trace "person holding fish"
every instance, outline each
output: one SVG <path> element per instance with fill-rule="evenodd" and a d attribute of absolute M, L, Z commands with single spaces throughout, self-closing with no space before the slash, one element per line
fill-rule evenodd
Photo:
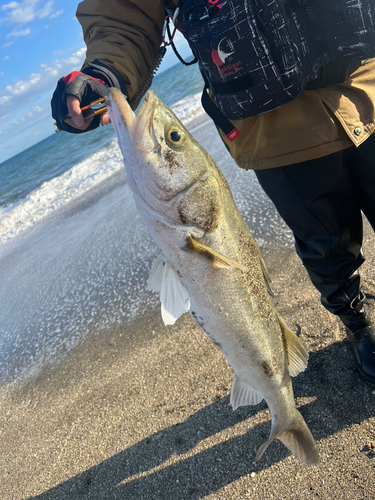
<path fill-rule="evenodd" d="M 261 185 L 294 235 L 296 249 L 314 285 L 321 294 L 321 302 L 328 311 L 341 319 L 354 352 L 360 373 L 368 382 L 375 383 L 375 329 L 364 309 L 366 297 L 361 289 L 359 269 L 364 261 L 362 250 L 362 211 L 375 230 L 375 92 L 374 87 L 375 53 L 352 53 L 341 59 L 336 54 L 343 50 L 341 45 L 330 59 L 319 58 L 320 64 L 307 64 L 315 61 L 305 35 L 292 26 L 288 12 L 272 12 L 286 2 L 247 2 L 247 9 L 241 10 L 243 2 L 210 0 L 197 2 L 125 0 L 85 0 L 78 5 L 77 17 L 82 26 L 87 48 L 87 56 L 82 68 L 60 79 L 52 99 L 52 113 L 59 128 L 72 133 L 83 133 L 111 121 L 108 112 L 86 119 L 80 108 L 107 95 L 109 87 L 115 87 L 125 94 L 133 108 L 153 72 L 161 44 L 165 41 L 166 11 L 187 39 L 200 66 L 206 85 L 203 100 L 204 107 L 214 120 L 222 139 L 239 167 L 254 170 Z M 293 12 L 303 20 L 306 1 L 296 0 Z M 272 38 L 272 33 L 281 33 L 285 26 L 290 26 L 289 35 Z M 259 15 L 254 4 L 266 6 Z M 297 44 L 291 37 L 300 35 L 302 42 Z M 273 26 L 283 15 L 285 22 Z M 261 42 L 268 33 L 267 44 Z M 336 29 L 331 19 L 331 31 Z"/>

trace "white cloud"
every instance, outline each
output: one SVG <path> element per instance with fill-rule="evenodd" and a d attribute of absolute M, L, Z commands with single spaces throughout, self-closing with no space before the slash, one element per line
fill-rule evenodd
<path fill-rule="evenodd" d="M 9 56 L 8 55 L 6 56 L 2 59 L 4 61 L 9 60 Z"/>
<path fill-rule="evenodd" d="M 6 38 L 12 37 L 16 37 L 16 38 L 29 35 L 31 31 L 30 28 L 26 28 L 28 29 L 16 31 L 14 30 L 10 33 L 6 35 Z"/>
<path fill-rule="evenodd" d="M 79 70 L 83 62 L 87 48 L 83 47 L 69 57 L 61 60 L 57 59 L 52 63 L 45 67 L 40 71 L 32 74 L 26 79 L 15 82 L 9 85 L 2 91 L 0 91 L 0 117 L 10 113 L 14 115 L 16 110 L 27 106 L 31 113 L 36 113 L 40 116 L 40 108 L 34 104 L 32 110 L 30 103 L 43 93 L 47 92 L 50 96 L 49 101 L 56 86 L 58 79 L 74 70 Z"/>
<path fill-rule="evenodd" d="M 0 97 L 0 105 L 2 105 L 6 103 L 12 99 L 12 97 L 10 96 L 4 96 Z"/>
<path fill-rule="evenodd" d="M 6 128 L 2 127 L 2 134 L 11 137 L 16 129 L 18 134 L 19 133 L 31 127 L 35 127 L 39 122 L 39 124 L 46 120 L 50 120 L 51 124 L 51 132 L 52 130 L 52 123 L 53 121 L 51 117 L 50 106 L 50 98 L 42 102 L 38 106 L 34 106 L 31 110 L 26 112 L 21 116 L 19 116 L 16 120 L 10 121 L 9 118 L 11 118 L 12 114 L 3 115 L 0 119 L 0 122 L 4 122 L 7 120 Z"/>
<path fill-rule="evenodd" d="M 43 71 L 31 74 L 29 78 L 25 80 L 20 80 L 12 85 L 8 85 L 5 90 L 10 94 L 15 95 L 19 95 L 24 94 L 34 88 L 36 89 L 38 93 L 45 90 L 55 82 L 57 82 L 58 78 L 74 70 L 78 70 L 82 64 L 85 56 L 86 50 L 85 48 L 81 48 L 69 58 L 61 60 L 56 60 L 51 64 L 44 67 Z"/>
<path fill-rule="evenodd" d="M 29 111 L 25 114 L 10 124 L 12 126 L 17 125 L 15 126 L 23 125 L 29 123 L 34 123 L 37 118 L 35 115 L 36 113 L 40 114 L 42 111 L 50 113 L 49 112 L 49 102 L 45 102 L 41 105 L 44 107 L 37 106 L 33 107 L 31 111 Z M 4 133 L 8 133 L 8 131 L 4 131 Z M 2 117 L 1 121 L 5 119 Z"/>
<path fill-rule="evenodd" d="M 70 57 L 66 59 L 62 60 L 62 64 L 67 65 L 75 66 L 83 63 L 86 53 L 86 47 L 82 47 Z"/>
<path fill-rule="evenodd" d="M 17 8 L 19 4 L 17 2 L 13 1 L 8 4 L 6 4 L 2 6 L 2 10 L 13 9 Z"/>
<path fill-rule="evenodd" d="M 10 41 L 6 43 L 1 46 L 1 48 L 6 48 L 10 46 L 14 43 L 14 41 Z"/>
<path fill-rule="evenodd" d="M 46 17 L 50 15 L 51 14 L 54 2 L 53 0 L 49 0 L 41 9 L 36 12 L 36 17 L 37 17 L 41 19 Z"/>
<path fill-rule="evenodd" d="M 0 77 L 4 76 L 5 73 L 2 71 L 0 71 Z"/>
<path fill-rule="evenodd" d="M 48 0 L 43 6 L 39 0 L 24 0 L 21 2 L 11 2 L 7 4 L 2 6 L 2 10 L 6 10 L 11 11 L 1 20 L 19 24 L 24 24 L 32 21 L 35 19 L 41 19 L 47 17 L 51 14 L 53 8 L 54 0 Z"/>
<path fill-rule="evenodd" d="M 66 54 L 70 53 L 75 50 L 80 49 L 81 51 L 82 43 L 83 42 L 79 43 L 79 44 L 64 50 L 58 50 L 53 52 L 53 55 L 58 58 L 61 57 L 65 56 Z"/>
<path fill-rule="evenodd" d="M 50 101 L 58 79 L 74 70 L 79 70 L 85 57 L 86 47 L 70 51 L 70 56 L 58 59 L 35 72 L 27 78 L 21 81 L 15 81 L 5 88 L 0 86 L 0 126 L 1 136 L 0 161 L 4 161 L 9 155 L 14 154 L 30 146 L 35 142 L 35 138 L 30 137 L 36 130 L 40 131 L 43 137 L 50 135 L 54 130 L 51 114 Z M 5 145 L 9 145 L 9 151 L 4 150 Z"/>
<path fill-rule="evenodd" d="M 60 16 L 64 11 L 63 9 L 60 10 L 54 13 L 49 16 L 49 19 L 54 19 Z"/>
<path fill-rule="evenodd" d="M 24 93 L 32 87 L 38 84 L 41 80 L 43 75 L 40 73 L 34 73 L 26 80 L 22 80 L 18 82 L 17 82 L 13 85 L 8 85 L 5 90 L 10 93 L 11 93 L 16 96 Z"/>

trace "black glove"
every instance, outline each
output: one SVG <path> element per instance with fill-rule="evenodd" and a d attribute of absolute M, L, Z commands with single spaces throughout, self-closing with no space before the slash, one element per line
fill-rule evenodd
<path fill-rule="evenodd" d="M 82 133 L 98 127 L 100 123 L 100 115 L 94 116 L 90 124 L 85 130 L 81 130 L 68 125 L 65 121 L 69 116 L 66 99 L 70 95 L 78 98 L 80 102 L 81 107 L 87 106 L 92 102 L 107 95 L 108 91 L 108 85 L 102 80 L 93 77 L 78 71 L 74 71 L 66 76 L 60 78 L 51 100 L 52 115 L 56 122 L 58 128 L 72 133 Z"/>

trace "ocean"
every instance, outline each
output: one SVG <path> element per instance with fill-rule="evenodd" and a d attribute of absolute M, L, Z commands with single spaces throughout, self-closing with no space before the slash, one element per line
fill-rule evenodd
<path fill-rule="evenodd" d="M 131 193 L 127 185 L 125 170 L 113 128 L 109 125 L 86 134 L 72 135 L 62 132 L 51 136 L 0 165 L 0 384 L 7 385 L 30 376 L 45 366 L 56 364 L 87 337 L 132 321 L 149 311 L 159 314 L 160 303 L 156 294 L 147 290 L 146 283 L 148 272 L 157 254 L 157 249 L 136 210 Z M 177 64 L 155 77 L 152 87 L 157 94 L 180 118 L 192 134 L 217 162 L 227 179 L 238 207 L 267 259 L 271 262 L 272 252 L 290 252 L 293 246 L 292 236 L 259 186 L 253 172 L 240 170 L 228 154 L 213 124 L 200 107 L 200 99 L 203 83 L 196 65 L 187 67 Z"/>

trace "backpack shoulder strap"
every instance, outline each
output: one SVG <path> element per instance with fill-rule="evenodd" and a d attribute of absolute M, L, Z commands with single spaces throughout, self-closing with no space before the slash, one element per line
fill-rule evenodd
<path fill-rule="evenodd" d="M 221 129 L 228 139 L 231 142 L 237 138 L 240 134 L 238 130 L 224 115 L 214 103 L 211 99 L 208 93 L 208 87 L 209 86 L 205 85 L 201 98 L 202 106 L 205 111 L 210 117 L 218 128 Z"/>

